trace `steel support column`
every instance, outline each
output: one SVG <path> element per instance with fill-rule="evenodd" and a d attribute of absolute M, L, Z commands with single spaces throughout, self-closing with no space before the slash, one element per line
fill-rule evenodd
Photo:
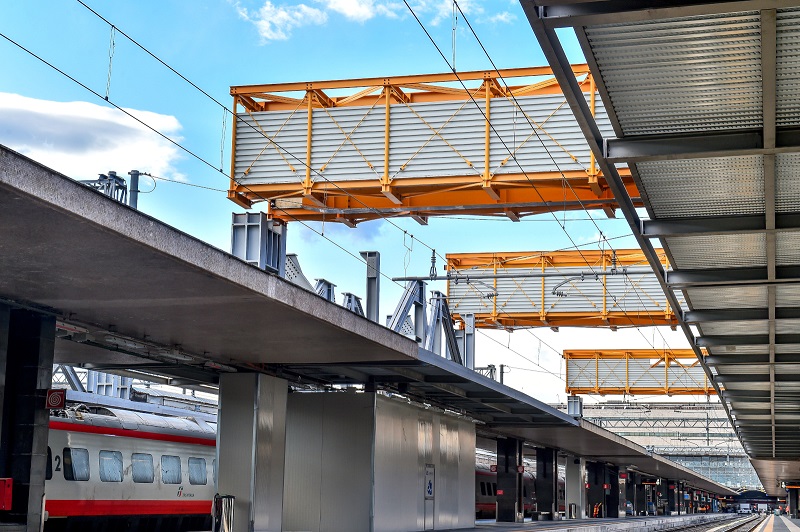
<path fill-rule="evenodd" d="M 30 532 L 39 531 L 43 520 L 45 475 L 46 471 L 49 412 L 45 407 L 45 394 L 51 384 L 55 337 L 55 318 L 26 310 L 12 309 L 0 303 L 0 410 L 2 417 L 0 435 L 0 477 L 13 478 L 13 494 L 11 511 L 0 513 L 0 523 L 12 525 L 9 529 Z"/>
<path fill-rule="evenodd" d="M 267 532 L 281 532 L 282 520 L 285 450 L 285 426 L 288 386 L 287 381 L 261 374 L 225 373 L 220 377 L 220 405 L 217 438 L 218 493 L 235 496 L 235 525 L 232 532 L 251 532 L 255 530 Z"/>
<path fill-rule="evenodd" d="M 522 474 L 517 472 L 517 467 L 522 465 L 522 441 L 512 438 L 498 439 L 497 446 L 497 464 L 496 521 L 501 522 L 517 522 L 523 511 L 523 499 Z"/>
<path fill-rule="evenodd" d="M 551 519 L 555 517 L 558 510 L 558 481 L 557 458 L 557 450 L 550 448 L 536 448 L 536 470 L 535 489 L 538 512 L 547 514 Z"/>

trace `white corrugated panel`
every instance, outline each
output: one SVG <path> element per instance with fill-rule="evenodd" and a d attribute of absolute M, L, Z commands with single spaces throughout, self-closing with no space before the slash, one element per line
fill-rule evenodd
<path fill-rule="evenodd" d="M 776 334 L 797 334 L 800 330 L 800 319 L 777 319 L 776 322 Z"/>
<path fill-rule="evenodd" d="M 776 306 L 781 307 L 796 307 L 800 306 L 800 286 L 791 284 L 778 284 L 776 287 Z"/>
<path fill-rule="evenodd" d="M 490 313 L 495 305 L 499 315 L 538 312 L 542 309 L 542 278 L 530 278 L 468 279 L 462 275 L 456 284 L 455 278 L 448 281 L 449 308 L 458 313 Z M 561 268 L 557 270 L 565 276 L 544 279 L 544 307 L 546 312 L 601 312 L 603 308 L 603 288 L 602 277 L 595 279 L 588 268 Z M 605 276 L 607 295 L 607 310 L 613 312 L 664 311 L 666 299 L 655 276 L 649 273 L 621 274 Z M 578 276 L 556 289 L 564 296 L 553 295 L 553 291 L 560 283 L 573 276 Z M 539 271 L 520 269 L 519 274 L 539 273 Z M 590 272 L 582 279 L 578 278 L 582 272 Z M 497 293 L 496 302 L 490 296 Z"/>
<path fill-rule="evenodd" d="M 762 156 L 742 156 L 684 160 L 643 162 L 635 164 L 656 217 L 661 218 L 746 214 L 764 213 L 763 176 Z"/>
<path fill-rule="evenodd" d="M 796 153 L 785 153 L 776 155 L 776 211 L 780 213 L 783 212 L 796 212 L 800 203 L 800 154 Z"/>
<path fill-rule="evenodd" d="M 479 99 L 477 108 L 473 102 L 435 102 L 391 107 L 389 175 L 394 179 L 459 175 L 480 175 L 484 168 L 485 130 L 485 103 Z M 497 98 L 491 102 L 491 147 L 490 172 L 498 174 L 583 170 L 589 167 L 590 153 L 584 137 L 563 97 L 559 95 L 518 97 L 515 101 Z M 385 107 L 377 106 L 315 109 L 313 113 L 311 168 L 313 180 L 345 181 L 375 179 L 384 173 Z M 237 117 L 235 167 L 235 177 L 243 184 L 300 182 L 305 176 L 307 117 L 305 112 L 282 111 L 242 114 Z M 598 97 L 597 118 L 604 136 L 614 134 Z M 509 157 L 514 152 L 516 162 Z"/>
<path fill-rule="evenodd" d="M 796 265 L 800 264 L 800 231 L 786 231 L 776 233 L 776 262 L 778 266 L 792 265 Z"/>
<path fill-rule="evenodd" d="M 707 235 L 672 237 L 663 240 L 672 255 L 674 268 L 682 270 L 766 266 L 766 242 L 764 233 L 748 234 Z"/>
<path fill-rule="evenodd" d="M 736 287 L 701 287 L 688 289 L 686 293 L 693 309 L 755 308 L 767 307 L 767 288 L 763 286 L 738 286 Z"/>
<path fill-rule="evenodd" d="M 777 52 L 776 75 L 776 118 L 778 126 L 795 126 L 800 125 L 800 8 L 778 10 L 777 15 Z"/>
<path fill-rule="evenodd" d="M 612 24 L 585 28 L 588 39 L 621 126 L 625 135 L 682 133 L 686 132 L 761 127 L 762 115 L 759 13 L 749 12 L 663 19 L 627 24 Z"/>
<path fill-rule="evenodd" d="M 759 334 L 768 334 L 768 320 L 739 321 L 732 320 L 730 321 L 704 322 L 699 325 L 704 335 L 736 335 Z"/>
<path fill-rule="evenodd" d="M 767 344 L 762 345 L 727 346 L 713 347 L 709 349 L 709 353 L 716 355 L 730 355 L 732 356 L 746 354 L 748 355 L 753 354 L 764 354 L 768 352 Z"/>

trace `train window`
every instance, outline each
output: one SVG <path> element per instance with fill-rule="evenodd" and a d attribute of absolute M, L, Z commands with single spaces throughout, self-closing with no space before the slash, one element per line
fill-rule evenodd
<path fill-rule="evenodd" d="M 51 449 L 48 445 L 47 449 L 47 453 L 46 474 L 46 480 L 51 480 L 53 475 L 52 460 L 52 454 Z"/>
<path fill-rule="evenodd" d="M 134 483 L 154 483 L 154 471 L 153 458 L 151 454 L 143 453 L 132 453 L 132 478 Z"/>
<path fill-rule="evenodd" d="M 495 496 L 497 492 L 497 485 L 496 483 L 492 483 L 492 495 Z"/>
<path fill-rule="evenodd" d="M 523 497 L 526 498 L 528 497 L 528 493 L 527 486 L 523 486 Z"/>
<path fill-rule="evenodd" d="M 122 482 L 123 478 L 123 470 L 122 453 L 118 451 L 101 450 L 99 456 L 100 478 L 102 482 Z"/>
<path fill-rule="evenodd" d="M 207 485 L 207 472 L 205 459 L 201 458 L 195 458 L 191 457 L 188 459 L 189 477 L 189 482 L 193 485 Z"/>
<path fill-rule="evenodd" d="M 484 482 L 480 482 L 480 487 L 481 495 L 485 496 L 487 495 L 486 490 L 486 483 Z"/>
<path fill-rule="evenodd" d="M 89 454 L 87 449 L 83 448 L 72 448 L 66 447 L 63 451 L 63 470 L 65 480 L 72 481 L 89 481 L 90 475 Z"/>
<path fill-rule="evenodd" d="M 179 456 L 162 455 L 161 458 L 161 481 L 165 484 L 180 484 L 182 480 L 181 464 Z"/>

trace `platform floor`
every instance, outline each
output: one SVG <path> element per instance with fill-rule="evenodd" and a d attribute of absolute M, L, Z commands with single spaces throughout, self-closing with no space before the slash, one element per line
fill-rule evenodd
<path fill-rule="evenodd" d="M 696 514 L 687 516 L 649 516 L 618 518 L 602 518 L 555 521 L 532 521 L 528 519 L 523 523 L 498 523 L 492 520 L 476 520 L 475 528 L 456 529 L 460 532 L 487 532 L 491 531 L 514 532 L 576 532 L 600 532 L 622 530 L 638 531 L 645 530 L 658 530 L 658 526 L 669 521 L 674 521 L 676 526 L 682 521 L 689 522 L 695 520 L 714 517 L 712 516 L 735 518 L 733 514 Z M 800 532 L 800 527 L 790 523 L 795 528 L 767 529 L 758 532 Z M 453 530 L 446 532 L 457 532 Z"/>
<path fill-rule="evenodd" d="M 770 516 L 765 521 L 761 527 L 757 528 L 755 532 L 800 532 L 800 520 L 794 520 L 784 516 Z"/>

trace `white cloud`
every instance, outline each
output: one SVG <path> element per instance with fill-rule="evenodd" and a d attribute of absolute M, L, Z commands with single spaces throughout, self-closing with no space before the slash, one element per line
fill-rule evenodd
<path fill-rule="evenodd" d="M 237 3 L 236 7 L 239 14 L 242 18 L 254 24 L 264 42 L 289 39 L 294 28 L 309 25 L 321 25 L 327 21 L 327 15 L 324 11 L 302 4 L 291 6 L 277 6 L 268 0 L 256 11 L 251 11 Z M 341 0 L 341 3 L 347 3 L 346 0 Z"/>
<path fill-rule="evenodd" d="M 405 6 L 401 3 L 383 2 L 373 0 L 316 0 L 321 3 L 329 10 L 337 12 L 352 20 L 363 22 L 379 15 L 383 15 L 392 18 L 396 18 L 398 9 Z"/>
<path fill-rule="evenodd" d="M 277 40 L 289 40 L 293 29 L 303 26 L 326 24 L 329 13 L 336 13 L 350 20 L 362 23 L 378 17 L 397 19 L 412 15 L 402 0 L 314 0 L 322 9 L 318 9 L 304 4 L 274 3 L 270 0 L 266 0 L 259 9 L 247 9 L 237 0 L 229 0 L 234 4 L 240 16 L 256 26 L 264 43 Z M 453 8 L 453 0 L 409 0 L 409 4 L 414 13 L 428 24 L 437 25 L 452 20 Z M 514 21 L 518 17 L 507 11 L 497 13 L 487 18 L 484 4 L 496 7 L 495 0 L 459 0 L 458 4 L 462 12 L 476 22 L 507 23 Z"/>
<path fill-rule="evenodd" d="M 59 172 L 76 179 L 94 179 L 99 174 L 114 170 L 124 177 L 131 168 L 172 179 L 186 180 L 185 176 L 177 172 L 173 165 L 182 155 L 177 147 L 118 110 L 86 102 L 60 102 L 30 98 L 14 94 L 0 93 L 0 143 L 5 145 Z M 176 141 L 180 141 L 179 133 L 181 126 L 176 117 L 142 110 L 126 109 L 130 113 Z"/>
<path fill-rule="evenodd" d="M 507 11 L 503 11 L 505 12 L 498 13 L 492 16 L 487 20 L 492 23 L 509 23 L 514 21 L 517 19 L 516 15 Z"/>

